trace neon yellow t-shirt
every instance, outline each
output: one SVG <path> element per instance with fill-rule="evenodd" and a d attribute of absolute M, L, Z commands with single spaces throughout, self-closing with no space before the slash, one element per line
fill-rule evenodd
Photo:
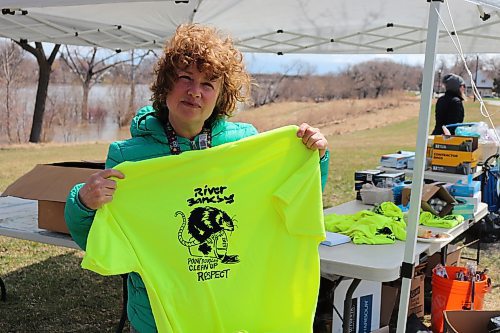
<path fill-rule="evenodd" d="M 297 126 L 288 126 L 206 150 L 186 152 L 180 155 L 157 158 L 139 162 L 125 162 L 115 167 L 127 176 L 118 182 L 113 201 L 98 210 L 89 234 L 83 267 L 105 275 L 138 272 L 144 281 L 159 332 L 215 332 L 248 332 L 252 333 L 275 332 L 300 333 L 311 332 L 318 292 L 320 272 L 318 245 L 324 238 L 321 188 L 318 151 L 308 150 L 296 136 Z"/>

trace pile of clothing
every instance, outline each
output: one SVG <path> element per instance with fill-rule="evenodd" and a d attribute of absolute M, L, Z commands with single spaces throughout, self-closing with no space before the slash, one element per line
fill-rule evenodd
<path fill-rule="evenodd" d="M 391 202 L 383 202 L 372 210 L 363 210 L 354 214 L 349 215 L 331 214 L 325 216 L 325 227 L 327 231 L 340 233 L 350 236 L 354 244 L 390 244 L 394 243 L 396 239 L 401 240 L 406 240 L 406 224 L 401 209 Z"/>
<path fill-rule="evenodd" d="M 393 244 L 396 240 L 406 241 L 406 225 L 405 216 L 401 209 L 392 202 L 384 202 L 376 206 L 371 210 L 363 210 L 351 215 L 331 214 L 324 216 L 325 226 L 327 231 L 348 235 L 354 244 Z M 420 214 L 419 224 L 432 227 L 448 228 L 452 228 L 465 220 L 462 215 L 449 215 L 442 217 L 436 216 L 429 212 L 423 211 Z"/>

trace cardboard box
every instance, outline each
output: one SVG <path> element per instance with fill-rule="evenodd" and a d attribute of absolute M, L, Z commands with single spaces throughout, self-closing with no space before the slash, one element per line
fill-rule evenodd
<path fill-rule="evenodd" d="M 395 307 L 395 305 L 398 300 L 398 288 L 396 288 L 383 284 L 382 287 L 381 305 L 380 316 L 380 328 L 371 332 L 372 333 L 389 333 L 389 326 L 391 319 L 392 314 Z"/>
<path fill-rule="evenodd" d="M 373 183 L 376 185 L 380 183 L 384 183 L 386 187 L 391 187 L 395 184 L 400 183 L 405 181 L 405 173 L 403 172 L 398 172 L 394 173 L 383 173 L 378 175 L 374 175 L 373 178 Z"/>
<path fill-rule="evenodd" d="M 458 151 L 445 150 L 435 149 L 434 147 L 432 157 L 432 164 L 442 165 L 447 166 L 455 166 L 460 164 L 466 162 L 477 165 L 478 159 L 479 158 L 478 151 L 476 150 L 472 152 Z"/>
<path fill-rule="evenodd" d="M 62 162 L 51 164 L 40 164 L 8 186 L 1 196 L 12 196 L 34 200 L 38 200 L 38 227 L 44 229 L 64 233 L 69 233 L 64 219 L 64 208 L 67 196 L 71 188 L 76 184 L 81 183 L 86 181 L 90 175 L 105 167 L 103 162 Z"/>
<path fill-rule="evenodd" d="M 424 316 L 424 282 L 425 276 L 422 274 L 416 276 L 412 279 L 410 289 L 410 293 L 408 307 L 408 315 L 413 313 L 420 318 Z"/>
<path fill-rule="evenodd" d="M 434 137 L 433 146 L 434 150 L 438 149 L 439 150 L 446 150 L 466 152 L 472 152 L 478 149 L 478 137 L 461 136 L 457 136 L 451 135 L 450 136 L 444 135 L 437 135 Z"/>
<path fill-rule="evenodd" d="M 350 332 L 357 333 L 367 333 L 380 328 L 380 323 L 381 296 L 382 286 L 380 282 L 362 280 L 356 289 L 353 295 L 351 311 L 351 321 L 349 324 Z M 348 288 L 352 282 L 352 279 L 341 281 L 335 290 L 334 301 L 334 307 L 338 310 L 340 314 L 343 314 L 344 299 Z M 335 310 L 333 312 L 333 318 L 332 333 L 339 333 L 343 332 L 342 323 L 342 319 L 338 316 Z"/>
<path fill-rule="evenodd" d="M 471 152 L 454 151 L 446 150 L 442 150 L 434 149 L 431 164 L 431 171 L 450 173 L 459 174 L 465 174 L 463 175 L 474 173 L 476 170 L 478 162 L 478 150 Z"/>
<path fill-rule="evenodd" d="M 374 169 L 376 170 L 365 170 L 355 171 L 354 176 L 354 180 L 356 181 L 371 182 L 373 181 L 373 177 L 374 175 L 378 175 L 384 173 L 384 171 L 378 170 Z"/>
<path fill-rule="evenodd" d="M 474 205 L 474 212 L 477 212 L 480 203 L 482 198 L 482 193 L 483 192 L 479 191 L 475 193 L 471 197 L 467 196 L 454 196 L 454 197 L 458 204 L 470 204 Z M 450 189 L 450 194 L 454 195 L 451 192 L 451 187 Z"/>
<path fill-rule="evenodd" d="M 411 282 L 408 306 L 408 316 L 414 313 L 416 316 L 421 317 L 424 315 L 424 285 L 425 277 L 424 273 L 426 265 L 424 263 L 419 265 L 415 266 L 415 274 Z M 384 302 L 390 302 L 393 310 L 397 311 L 399 309 L 400 293 L 402 277 L 397 280 L 384 283 L 382 287 L 382 295 L 381 318 L 381 326 L 387 324 L 391 321 L 390 315 L 394 313 L 391 311 L 388 319 L 386 311 L 389 311 L 390 309 L 383 307 L 388 305 Z"/>
<path fill-rule="evenodd" d="M 448 247 L 448 252 L 446 258 L 445 266 L 458 266 L 460 262 L 461 253 L 461 249 L 456 250 L 458 246 L 451 244 Z M 432 277 L 432 271 L 435 267 L 437 265 L 441 263 L 441 253 L 437 252 L 427 258 L 427 264 L 425 268 L 425 276 Z"/>
<path fill-rule="evenodd" d="M 386 154 L 381 156 L 380 163 L 381 166 L 399 169 L 403 169 L 407 167 L 407 163 L 409 158 L 415 155 L 415 153 L 413 152 L 399 152 L 401 153 Z"/>
<path fill-rule="evenodd" d="M 431 167 L 431 171 L 460 174 L 470 174 L 475 172 L 479 158 L 480 152 L 478 149 L 478 137 L 454 136 L 439 135 L 434 137 L 433 146 Z"/>
<path fill-rule="evenodd" d="M 456 202 L 452 195 L 439 183 L 433 184 L 424 184 L 422 191 L 421 204 L 421 208 L 426 211 L 430 212 L 441 217 L 449 214 L 452 210 L 453 206 Z M 447 205 L 443 207 L 440 213 L 436 212 L 429 203 L 432 198 L 438 198 L 445 201 Z M 402 191 L 402 203 L 405 207 L 410 203 L 411 188 L 404 188 Z"/>
<path fill-rule="evenodd" d="M 466 183 L 465 184 L 460 181 L 457 182 L 451 186 L 449 191 L 453 196 L 470 197 L 474 197 L 474 194 L 475 196 L 477 192 L 480 192 L 481 186 L 481 182 L 479 181 L 473 181 Z"/>
<path fill-rule="evenodd" d="M 454 310 L 445 310 L 443 314 L 444 320 L 444 328 L 446 333 L 488 333 L 489 331 L 487 326 L 490 318 L 500 316 L 500 311 L 486 311 Z"/>
<path fill-rule="evenodd" d="M 475 207 L 474 204 L 469 204 L 465 203 L 461 204 L 459 203 L 453 207 L 452 214 L 461 215 L 467 220 L 473 218 L 474 216 Z"/>
<path fill-rule="evenodd" d="M 478 158 L 479 158 L 477 150 L 471 152 L 455 151 L 434 149 L 432 157 L 432 165 L 453 166 L 457 166 L 464 163 L 469 163 L 472 167 L 477 166 Z"/>
<path fill-rule="evenodd" d="M 475 173 L 477 169 L 477 166 L 473 166 L 469 163 L 461 163 L 460 165 L 454 166 L 453 166 L 431 165 L 431 171 L 438 172 L 455 174 L 464 175 L 469 175 Z"/>

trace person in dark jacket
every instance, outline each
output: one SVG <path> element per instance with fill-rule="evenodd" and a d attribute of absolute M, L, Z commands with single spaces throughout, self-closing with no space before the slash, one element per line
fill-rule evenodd
<path fill-rule="evenodd" d="M 454 74 L 448 74 L 444 76 L 443 81 L 442 81 L 446 89 L 446 93 L 437 100 L 435 111 L 435 127 L 431 135 L 437 135 L 444 134 L 442 127 L 451 124 L 462 123 L 464 119 L 464 109 L 462 101 L 465 99 L 465 82 L 462 77 Z M 455 128 L 449 128 L 451 134 L 454 134 Z"/>
<path fill-rule="evenodd" d="M 94 174 L 83 184 L 78 184 L 70 191 L 65 208 L 65 217 L 68 228 L 75 242 L 85 251 L 88 236 L 97 209 L 112 200 L 116 187 L 116 181 L 111 177 L 124 178 L 122 173 L 112 168 L 123 161 L 138 161 L 163 156 L 179 154 L 186 151 L 209 148 L 257 134 L 255 127 L 249 124 L 228 122 L 226 118 L 232 115 L 236 108 L 237 102 L 243 102 L 248 98 L 250 91 L 250 77 L 244 67 L 242 54 L 234 47 L 232 40 L 228 37 L 223 37 L 216 29 L 195 24 L 180 25 L 167 45 L 155 68 L 155 80 L 151 86 L 153 104 L 140 109 L 131 124 L 131 139 L 114 142 L 110 145 L 105 169 Z M 157 331 L 148 296 L 142 278 L 133 272 L 128 275 L 128 299 L 127 310 L 132 332 L 148 333 Z M 322 185 L 324 186 L 327 178 L 329 157 L 328 142 L 320 130 L 304 123 L 299 126 L 297 135 L 308 148 L 319 151 Z"/>

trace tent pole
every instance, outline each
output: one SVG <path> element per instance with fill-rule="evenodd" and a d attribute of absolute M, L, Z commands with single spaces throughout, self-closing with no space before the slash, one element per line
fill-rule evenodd
<path fill-rule="evenodd" d="M 416 240 L 420 208 L 420 200 L 422 192 L 426 157 L 427 144 L 434 77 L 434 70 L 438 38 L 438 32 L 439 19 L 438 14 L 442 0 L 432 0 L 430 4 L 425 56 L 420 109 L 417 137 L 413 178 L 411 189 L 410 207 L 407 229 L 407 237 L 405 247 L 403 264 L 401 270 L 402 281 L 397 326 L 397 333 L 404 333 L 406 329 L 406 325 L 411 282 L 415 260 Z"/>

